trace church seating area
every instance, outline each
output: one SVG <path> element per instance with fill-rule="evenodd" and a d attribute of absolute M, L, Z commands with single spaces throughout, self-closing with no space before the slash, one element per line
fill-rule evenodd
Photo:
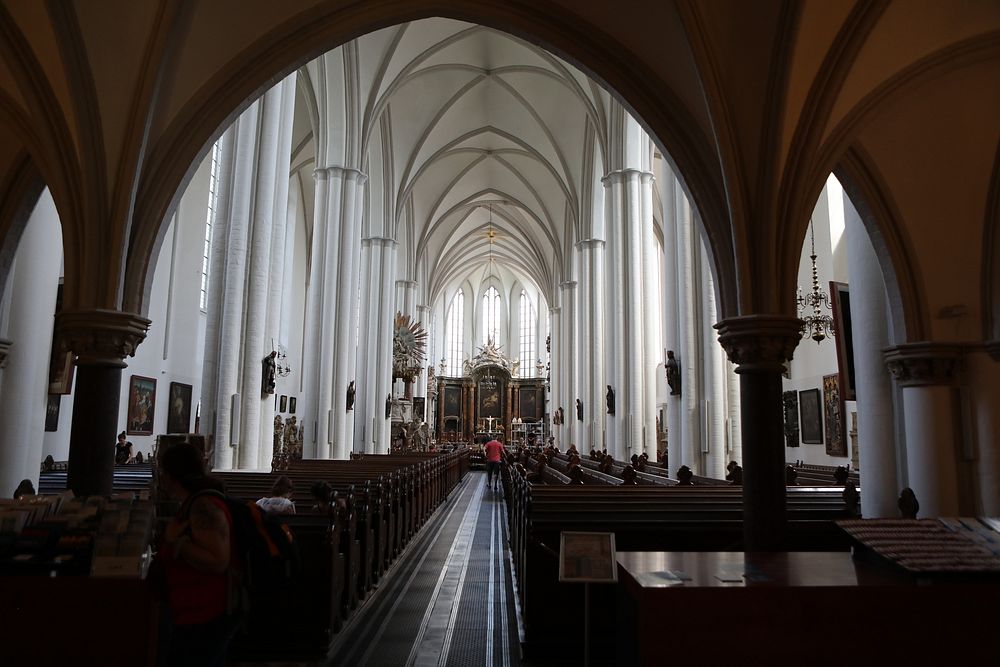
<path fill-rule="evenodd" d="M 584 474 L 590 478 L 582 487 L 553 482 L 553 469 L 565 465 L 558 455 L 545 469 L 544 483 L 532 482 L 514 466 L 504 468 L 503 481 L 509 512 L 510 545 L 524 625 L 525 652 L 527 656 L 556 656 L 567 650 L 564 637 L 577 635 L 582 623 L 583 594 L 579 587 L 558 582 L 558 554 L 561 531 L 579 530 L 614 533 L 618 551 L 739 551 L 743 549 L 743 490 L 741 486 L 705 485 L 684 486 L 653 484 L 637 486 L 618 486 L 605 479 L 609 476 L 586 467 Z M 847 551 L 849 542 L 833 521 L 850 516 L 838 488 L 788 487 L 788 549 L 800 551 Z M 613 627 L 614 596 L 608 590 L 592 590 L 592 628 Z M 598 629 L 590 645 L 601 645 Z M 529 462 L 525 470 L 530 472 L 538 463 Z M 613 636 L 604 638 L 613 644 Z"/>

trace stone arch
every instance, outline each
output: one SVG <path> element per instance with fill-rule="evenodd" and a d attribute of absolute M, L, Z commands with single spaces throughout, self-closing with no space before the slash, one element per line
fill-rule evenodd
<path fill-rule="evenodd" d="M 584 23 L 566 22 L 564 11 L 546 6 L 532 7 L 511 3 L 488 5 L 458 1 L 444 4 L 420 0 L 406 3 L 389 3 L 376 9 L 355 6 L 339 9 L 326 6 L 299 15 L 295 20 L 282 24 L 210 80 L 196 100 L 189 104 L 147 153 L 147 165 L 137 189 L 136 208 L 128 250 L 121 306 L 124 311 L 143 312 L 148 308 L 148 286 L 169 216 L 199 162 L 219 134 L 267 85 L 315 56 L 366 32 L 404 21 L 441 16 L 483 24 L 541 44 L 603 83 L 638 119 L 670 161 L 700 213 L 718 270 L 723 315 L 737 314 L 735 257 L 725 204 L 724 189 L 712 145 L 670 87 L 643 67 L 640 59 L 599 38 L 600 30 Z"/>

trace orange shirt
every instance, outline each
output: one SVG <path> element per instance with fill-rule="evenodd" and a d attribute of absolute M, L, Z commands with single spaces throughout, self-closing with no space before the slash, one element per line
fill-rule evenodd
<path fill-rule="evenodd" d="M 500 462 L 501 458 L 501 453 L 503 450 L 503 444 L 494 439 L 486 443 L 484 447 L 487 462 Z"/>

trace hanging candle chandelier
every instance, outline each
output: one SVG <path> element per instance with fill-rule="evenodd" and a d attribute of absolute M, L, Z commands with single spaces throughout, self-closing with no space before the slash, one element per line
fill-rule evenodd
<path fill-rule="evenodd" d="M 820 289 L 817 269 L 814 228 L 810 220 L 812 277 L 812 292 L 804 296 L 801 286 L 798 288 L 796 300 L 799 318 L 803 321 L 801 337 L 814 339 L 818 344 L 828 337 L 834 335 L 834 327 L 833 318 L 823 310 L 832 310 L 831 301 L 829 295 Z"/>

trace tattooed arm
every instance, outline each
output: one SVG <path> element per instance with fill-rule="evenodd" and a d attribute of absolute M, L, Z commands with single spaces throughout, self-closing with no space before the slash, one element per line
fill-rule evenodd
<path fill-rule="evenodd" d="M 190 564 L 197 569 L 212 573 L 222 573 L 228 568 L 230 560 L 230 527 L 224 511 L 210 499 L 202 497 L 195 500 L 190 511 L 190 539 L 182 541 L 175 553 L 176 557 Z"/>

